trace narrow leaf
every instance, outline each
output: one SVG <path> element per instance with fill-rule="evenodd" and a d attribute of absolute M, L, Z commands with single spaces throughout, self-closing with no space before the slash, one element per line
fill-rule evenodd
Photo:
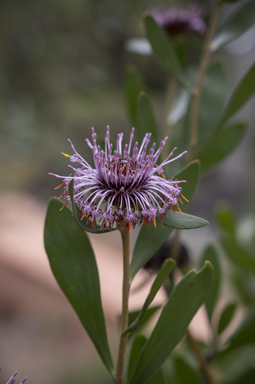
<path fill-rule="evenodd" d="M 174 212 L 170 210 L 169 209 L 166 216 L 163 215 L 163 219 L 162 223 L 163 225 L 178 229 L 194 229 L 199 228 L 205 226 L 209 224 L 209 222 L 199 217 L 184 213 L 176 212 Z M 160 222 L 161 216 L 157 214 L 156 220 Z"/>
<path fill-rule="evenodd" d="M 130 278 L 132 281 L 136 274 L 143 266 L 154 254 L 166 240 L 170 235 L 173 230 L 173 228 L 157 225 L 156 229 L 151 221 L 148 226 L 142 225 L 136 242 L 130 266 Z"/>
<path fill-rule="evenodd" d="M 191 320 L 199 308 L 204 302 L 211 287 L 213 271 L 210 263 L 206 262 L 205 266 L 200 272 L 190 271 L 175 288 L 163 310 L 155 327 L 150 337 L 144 346 L 138 359 L 129 384 L 145 384 L 149 378 L 153 376 L 161 366 L 172 351 L 185 335 L 188 326 Z"/>
<path fill-rule="evenodd" d="M 236 373 L 235 376 L 233 379 L 233 381 L 229 381 L 229 383 L 227 384 L 251 384 L 255 383 L 255 368 L 252 368 L 248 361 L 244 362 L 244 364 L 239 360 L 239 363 L 241 367 L 242 365 L 242 372 L 240 369 L 240 376 L 237 377 Z M 248 366 L 249 367 L 245 370 L 243 367 L 244 366 L 245 368 L 245 362 Z M 250 350 L 249 358 L 251 354 L 254 353 L 254 348 L 251 352 Z M 246 356 L 242 356 L 242 357 L 244 360 Z"/>
<path fill-rule="evenodd" d="M 235 303 L 231 303 L 226 306 L 223 311 L 220 318 L 218 328 L 218 334 L 222 333 L 229 324 L 231 321 L 233 317 L 237 307 L 237 304 Z"/>
<path fill-rule="evenodd" d="M 141 351 L 145 344 L 147 340 L 145 336 L 141 334 L 138 334 L 135 338 L 133 342 L 131 350 L 129 359 L 128 372 L 128 378 L 129 380 L 133 371 L 138 358 L 141 352 Z"/>
<path fill-rule="evenodd" d="M 233 151 L 243 138 L 245 133 L 247 129 L 247 124 L 234 122 L 236 123 L 231 123 L 222 130 L 216 134 L 200 149 L 198 153 L 198 157 L 201 162 L 201 170 L 205 171 L 216 165 Z"/>
<path fill-rule="evenodd" d="M 226 92 L 227 88 L 226 77 L 224 69 L 222 63 L 215 63 L 209 67 L 207 71 L 203 82 L 201 98 L 201 102 L 199 110 L 199 137 L 210 134 L 217 125 L 220 119 L 226 100 Z"/>
<path fill-rule="evenodd" d="M 190 100 L 190 94 L 184 89 L 180 89 L 177 95 L 175 100 L 173 101 L 173 105 L 167 117 L 167 123 L 172 127 L 174 126 L 183 118 L 187 111 L 189 102 Z"/>
<path fill-rule="evenodd" d="M 252 27 L 255 22 L 255 13 L 254 0 L 243 3 L 235 12 L 234 12 L 229 16 L 221 28 L 219 32 L 212 41 L 211 48 L 214 51 L 236 39 L 243 34 L 250 28 Z"/>
<path fill-rule="evenodd" d="M 101 302 L 100 287 L 98 272 L 95 257 L 87 235 L 77 224 L 69 209 L 65 207 L 60 213 L 59 210 L 63 204 L 60 200 L 52 199 L 49 204 L 46 217 L 44 237 L 45 247 L 49 260 L 52 271 L 59 285 L 76 312 L 82 324 L 88 333 L 108 371 L 111 372 L 114 370 L 107 339 L 104 315 Z"/>
<path fill-rule="evenodd" d="M 224 110 L 218 129 L 231 117 L 252 97 L 255 91 L 255 63 L 247 72 L 241 80 L 239 84 L 238 84 Z M 254 8 L 255 11 L 255 5 Z"/>
<path fill-rule="evenodd" d="M 221 227 L 223 229 L 228 232 L 231 236 L 235 236 L 236 226 L 236 221 L 233 212 L 230 207 L 225 204 L 220 204 L 216 209 L 216 216 L 217 220 Z"/>
<path fill-rule="evenodd" d="M 143 347 L 147 340 L 146 337 L 141 334 L 139 334 L 134 340 L 131 351 L 130 356 L 128 370 L 128 379 L 130 379 L 132 373 L 135 366 L 136 362 Z M 164 384 L 165 380 L 161 370 L 160 370 L 146 383 L 149 384 Z"/>
<path fill-rule="evenodd" d="M 179 358 L 175 358 L 175 368 L 178 381 L 179 384 L 202 384 L 202 381 L 197 371 L 189 364 L 183 359 Z"/>
<path fill-rule="evenodd" d="M 148 380 L 146 384 L 166 384 L 165 378 L 163 374 L 161 369 L 157 371 L 155 375 Z"/>
<path fill-rule="evenodd" d="M 255 334 L 254 330 L 255 318 L 255 308 L 254 303 L 253 305 L 249 310 L 245 316 L 244 319 L 241 324 L 235 332 L 230 338 L 229 340 L 230 344 L 230 348 L 237 347 L 238 347 L 245 344 L 255 343 Z"/>
<path fill-rule="evenodd" d="M 139 92 L 145 89 L 145 86 L 141 76 L 133 65 L 129 64 L 126 68 L 125 74 L 124 85 L 125 95 L 127 103 L 128 110 L 130 115 L 132 124 L 135 124 L 136 118 L 137 100 Z"/>
<path fill-rule="evenodd" d="M 211 289 L 209 293 L 205 302 L 205 305 L 209 320 L 211 321 L 212 315 L 216 304 L 218 299 L 220 288 L 221 274 L 221 270 L 218 258 L 218 254 L 213 246 L 208 246 L 205 250 L 202 256 L 201 261 L 201 265 L 203 265 L 205 261 L 209 261 L 212 264 L 214 273 L 213 272 L 213 277 Z"/>
<path fill-rule="evenodd" d="M 147 36 L 151 44 L 153 51 L 163 68 L 179 82 L 186 87 L 189 88 L 190 86 L 182 69 L 180 63 L 170 39 L 164 31 L 155 21 L 150 15 L 145 18 L 145 25 Z"/>
<path fill-rule="evenodd" d="M 139 326 L 144 317 L 149 306 L 152 302 L 160 288 L 176 265 L 176 262 L 172 259 L 167 259 L 163 264 L 153 284 L 140 313 L 133 323 L 129 326 L 123 334 L 126 334 L 135 331 Z"/>
<path fill-rule="evenodd" d="M 137 131 L 139 141 L 142 142 L 143 139 L 146 133 L 151 133 L 151 143 L 155 143 L 158 144 L 159 140 L 158 133 L 154 116 L 154 114 L 151 102 L 148 96 L 145 92 L 144 93 L 143 91 L 139 93 L 137 104 L 136 127 L 136 133 Z"/>
<path fill-rule="evenodd" d="M 188 165 L 183 168 L 176 174 L 175 175 L 173 179 L 180 180 L 186 180 L 186 182 L 182 184 L 182 194 L 187 200 L 181 198 L 183 204 L 179 203 L 180 207 L 183 212 L 186 211 L 186 210 L 196 188 L 199 178 L 201 166 L 200 167 L 200 162 L 199 160 L 195 160 L 191 162 Z"/>
<path fill-rule="evenodd" d="M 236 239 L 230 236 L 226 236 L 228 237 L 223 238 L 221 242 L 222 245 L 228 257 L 235 265 L 239 267 L 245 272 L 250 274 L 251 273 L 255 274 L 255 257 L 245 248 L 239 243 L 238 243 Z"/>
<path fill-rule="evenodd" d="M 160 306 L 158 306 L 154 307 L 148 308 L 144 317 L 138 327 L 137 330 L 140 330 L 151 318 L 155 313 L 155 312 L 159 310 Z M 129 317 L 128 324 L 131 325 L 139 315 L 140 314 L 140 310 L 138 311 L 134 311 L 129 313 Z"/>
<path fill-rule="evenodd" d="M 170 235 L 174 228 L 158 225 L 155 229 L 151 222 L 147 228 L 144 224 L 141 227 L 135 246 L 132 259 L 131 261 L 130 270 L 131 279 L 133 279 L 135 275 L 138 271 L 154 254 L 166 240 Z M 181 180 L 187 180 L 182 186 L 182 192 L 186 199 L 189 200 L 191 199 L 196 187 L 198 181 L 200 170 L 200 165 L 198 159 L 190 163 L 174 176 L 174 179 Z M 182 199 L 184 205 L 180 205 L 183 212 L 187 208 L 188 202 Z"/>
<path fill-rule="evenodd" d="M 74 184 L 73 179 L 69 184 L 69 193 L 72 204 L 72 208 L 75 219 L 79 226 L 84 230 L 91 233 L 97 234 L 101 234 L 120 229 L 118 227 L 114 227 L 110 229 L 106 227 L 105 229 L 101 229 L 101 228 L 102 227 L 97 224 L 94 226 L 92 225 L 92 221 L 85 218 L 81 220 L 82 216 L 82 214 L 80 214 L 80 210 L 74 202 L 73 197 L 73 188 Z"/>
<path fill-rule="evenodd" d="M 231 277 L 230 275 L 230 280 L 238 294 L 244 306 L 248 306 L 254 302 L 254 289 L 252 290 L 251 288 L 250 279 L 247 279 L 246 273 L 236 273 L 236 271 L 233 271 Z"/>

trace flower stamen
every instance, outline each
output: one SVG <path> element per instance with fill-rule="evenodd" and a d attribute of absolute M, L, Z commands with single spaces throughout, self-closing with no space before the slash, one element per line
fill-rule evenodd
<path fill-rule="evenodd" d="M 181 193 L 180 192 L 181 197 L 187 202 L 189 202 L 189 200 Z"/>
<path fill-rule="evenodd" d="M 71 158 L 71 156 L 63 152 L 61 152 L 62 155 L 68 158 Z"/>

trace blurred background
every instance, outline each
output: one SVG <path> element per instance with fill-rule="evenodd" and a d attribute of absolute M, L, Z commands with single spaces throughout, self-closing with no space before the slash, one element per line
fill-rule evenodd
<path fill-rule="evenodd" d="M 91 156 L 84 139 L 90 137 L 91 127 L 95 127 L 99 139 L 104 137 L 106 125 L 110 125 L 113 139 L 118 132 L 124 132 L 126 138 L 131 128 L 126 108 L 123 88 L 124 68 L 130 62 L 134 63 L 144 76 L 157 118 L 158 126 L 162 126 L 164 114 L 164 100 L 167 79 L 157 62 L 152 56 L 140 56 L 125 50 L 125 44 L 128 38 L 143 36 L 142 13 L 157 4 L 153 1 L 83 0 L 36 0 L 12 1 L 2 0 L 0 4 L 0 255 L 0 362 L 2 368 L 0 382 L 4 384 L 14 371 L 18 369 L 20 381 L 27 374 L 29 383 L 69 384 L 76 382 L 97 383 L 108 383 L 105 370 L 96 354 L 95 350 L 65 298 L 54 282 L 43 246 L 43 227 L 47 204 L 50 197 L 55 194 L 56 179 L 49 177 L 48 172 L 66 175 L 68 161 L 59 152 L 70 153 L 67 138 L 71 139 L 77 149 L 86 159 L 91 161 Z M 228 201 L 237 216 L 241 217 L 255 209 L 254 198 L 255 175 L 254 171 L 255 111 L 253 98 L 240 112 L 240 117 L 249 122 L 249 131 L 238 149 L 221 164 L 201 179 L 189 211 L 212 222 L 210 227 L 183 234 L 183 238 L 188 244 L 195 259 L 205 244 L 215 238 L 216 234 L 213 219 L 213 207 L 221 201 Z M 112 348 L 116 350 L 117 336 L 116 319 L 120 310 L 121 262 L 118 252 L 121 243 L 118 235 L 112 234 L 91 238 L 99 265 L 103 301 Z M 240 38 L 216 54 L 225 63 L 229 94 L 255 59 L 255 25 Z M 234 2 L 224 6 L 220 23 L 236 7 Z M 131 300 L 131 308 L 137 308 L 145 293 L 141 292 Z M 207 21 L 211 3 L 204 1 L 205 17 Z M 162 1 L 161 5 L 177 5 L 172 1 Z M 178 6 L 191 3 L 178 1 Z M 165 300 L 163 294 L 158 296 L 159 301 Z M 197 44 L 201 44 L 201 37 L 196 37 Z M 195 49 L 191 54 L 196 58 L 197 53 Z M 133 244 L 137 232 L 133 231 Z M 207 337 L 205 330 L 201 337 Z"/>

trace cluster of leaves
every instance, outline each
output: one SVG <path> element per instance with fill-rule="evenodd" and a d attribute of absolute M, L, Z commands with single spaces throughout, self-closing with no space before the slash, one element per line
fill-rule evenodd
<path fill-rule="evenodd" d="M 243 384 L 255 382 L 255 371 L 253 358 L 255 350 L 255 335 L 254 331 L 255 315 L 255 304 L 254 299 L 255 289 L 254 285 L 255 261 L 254 246 L 255 234 L 254 217 L 249 216 L 253 223 L 251 235 L 245 242 L 240 233 L 241 226 L 236 224 L 234 215 L 230 207 L 224 205 L 217 207 L 216 218 L 221 231 L 221 237 L 218 245 L 208 245 L 199 259 L 202 266 L 206 259 L 213 265 L 214 273 L 212 287 L 205 302 L 205 306 L 212 335 L 210 342 L 201 346 L 209 366 L 218 373 L 219 382 L 226 384 Z M 185 383 L 185 379 L 191 375 L 193 383 L 202 384 L 197 365 L 190 361 L 190 351 L 184 348 L 184 352 L 177 354 L 172 359 L 173 369 L 171 379 L 174 383 Z M 227 301 L 222 294 L 226 289 L 226 275 L 228 275 L 228 282 L 230 290 Z"/>
<path fill-rule="evenodd" d="M 235 149 L 242 139 L 247 129 L 247 124 L 243 122 L 230 120 L 245 104 L 255 92 L 255 67 L 254 63 L 243 77 L 231 96 L 227 99 L 227 80 L 223 65 L 213 57 L 204 78 L 201 96 L 201 103 L 198 121 L 198 146 L 196 156 L 200 159 L 202 172 L 208 170 L 219 163 Z M 196 73 L 192 73 L 190 69 L 186 71 L 182 64 L 175 44 L 158 25 L 150 15 L 144 19 L 147 36 L 153 52 L 162 68 L 169 74 L 171 82 L 175 81 L 181 86 L 167 113 L 167 127 L 172 131 L 168 149 L 177 146 L 180 151 L 187 149 L 189 145 L 192 95 L 194 79 L 196 78 Z M 138 138 L 141 139 L 148 130 L 152 133 L 152 140 L 159 142 L 159 131 L 156 125 L 152 104 L 145 90 L 146 88 L 141 75 L 134 66 L 129 65 L 126 70 L 125 91 L 131 121 L 138 130 Z M 243 34 L 253 25 L 255 18 L 254 1 L 249 1 L 239 7 L 225 22 L 211 43 L 210 49 L 214 53 L 227 44 L 233 41 Z M 179 162 L 171 165 L 171 169 L 183 166 L 184 159 Z"/>
<path fill-rule="evenodd" d="M 181 356 L 173 359 L 175 368 L 168 377 L 161 367 L 173 350 L 184 337 L 189 323 L 201 305 L 205 302 L 209 320 L 212 327 L 214 336 L 212 344 L 205 347 L 206 356 L 215 364 L 228 358 L 229 353 L 236 353 L 237 348 L 254 342 L 250 334 L 254 320 L 254 308 L 248 313 L 240 327 L 228 340 L 228 349 L 221 341 L 221 334 L 230 323 L 236 308 L 236 303 L 229 302 L 224 309 L 216 326 L 213 321 L 215 308 L 219 296 L 221 269 L 216 248 L 210 246 L 205 251 L 201 259 L 203 266 L 199 272 L 192 270 L 188 272 L 173 290 L 159 317 L 155 327 L 149 337 L 137 333 L 158 308 L 148 308 L 159 290 L 175 266 L 175 261 L 170 259 L 165 262 L 157 275 L 141 310 L 130 314 L 129 326 L 126 331 L 132 344 L 125 380 L 131 384 L 162 383 L 172 382 L 185 383 L 188 376 L 190 383 L 203 383 L 197 369 Z M 115 370 L 108 343 L 100 292 L 100 285 L 95 256 L 86 232 L 100 234 L 100 226 L 95 227 L 80 218 L 79 210 L 72 201 L 73 216 L 69 209 L 65 208 L 59 213 L 63 202 L 52 198 L 48 208 L 45 226 L 45 246 L 54 276 L 82 322 L 108 371 L 113 377 Z M 176 169 L 171 165 L 171 177 L 187 180 L 182 192 L 189 201 L 196 187 L 201 171 L 206 171 L 224 159 L 239 143 L 247 128 L 246 123 L 230 120 L 255 92 L 255 65 L 253 65 L 243 77 L 230 98 L 226 98 L 226 81 L 222 63 L 212 61 L 205 75 L 201 95 L 201 102 L 198 120 L 198 143 L 196 154 L 200 161 L 195 160 L 186 165 L 179 160 Z M 154 54 L 178 90 L 167 114 L 167 125 L 171 133 L 170 147 L 178 146 L 179 150 L 186 149 L 189 145 L 191 112 L 193 85 L 197 73 L 189 73 L 187 65 L 180 60 L 176 44 L 157 24 L 151 16 L 146 16 L 145 23 L 147 38 Z M 142 225 L 135 245 L 130 265 L 130 281 L 161 246 L 174 229 L 190 229 L 202 227 L 208 222 L 192 215 L 169 212 L 163 221 L 163 226 Z M 125 93 L 131 120 L 137 129 L 138 141 L 142 139 L 145 133 L 151 132 L 153 142 L 160 143 L 160 137 L 150 98 L 145 91 L 146 87 L 141 76 L 133 66 L 127 66 L 125 81 Z M 254 2 L 249 1 L 240 6 L 226 21 L 211 43 L 210 49 L 214 52 L 240 36 L 251 26 L 255 19 Z M 233 221 L 228 211 L 218 213 L 218 219 L 225 232 L 222 245 L 231 262 L 246 273 L 253 274 L 255 269 L 254 256 L 240 244 L 236 236 Z M 249 296 L 249 292 L 243 288 L 244 275 L 237 277 L 234 282 L 242 295 Z M 224 382 L 240 383 L 230 375 Z M 184 201 L 182 208 L 183 212 L 187 208 L 188 202 Z M 72 200 L 73 186 L 71 182 L 69 192 Z M 243 373 L 250 375 L 250 370 Z M 212 270 L 211 264 L 214 268 L 214 277 Z M 170 173 L 166 168 L 166 175 Z"/>

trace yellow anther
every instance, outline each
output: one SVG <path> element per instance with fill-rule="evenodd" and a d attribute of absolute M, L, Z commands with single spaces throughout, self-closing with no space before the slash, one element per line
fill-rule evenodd
<path fill-rule="evenodd" d="M 60 153 L 66 157 L 70 158 L 71 156 L 63 152 Z"/>
<path fill-rule="evenodd" d="M 161 172 L 161 176 L 165 179 L 165 176 L 163 172 Z"/>
<path fill-rule="evenodd" d="M 154 227 L 156 228 L 156 219 L 154 215 L 153 218 L 154 219 L 152 219 Z"/>
<path fill-rule="evenodd" d="M 185 196 L 181 193 L 180 193 L 182 197 L 185 201 L 189 202 L 189 200 L 185 198 Z"/>
<path fill-rule="evenodd" d="M 68 202 L 67 202 L 58 210 L 61 211 L 66 207 L 66 206 Z"/>
<path fill-rule="evenodd" d="M 55 190 L 63 186 L 65 184 L 63 183 L 54 188 Z"/>
<path fill-rule="evenodd" d="M 183 213 L 178 205 L 176 206 L 178 210 L 179 211 L 181 212 L 182 215 Z"/>

